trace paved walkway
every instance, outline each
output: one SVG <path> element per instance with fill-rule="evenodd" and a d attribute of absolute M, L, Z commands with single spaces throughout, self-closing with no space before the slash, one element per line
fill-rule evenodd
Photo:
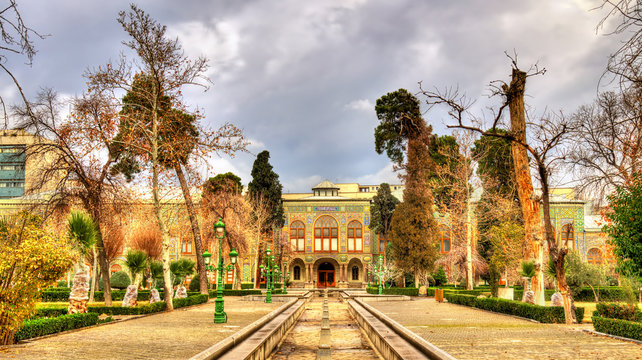
<path fill-rule="evenodd" d="M 380 359 L 370 347 L 369 343 L 348 311 L 346 303 L 342 303 L 335 297 L 329 297 L 328 305 L 330 321 L 331 341 L 331 356 L 333 360 L 347 359 L 352 360 L 375 360 Z M 308 303 L 304 312 L 297 323 L 290 331 L 279 347 L 269 360 L 291 360 L 316 359 L 320 336 L 323 301 L 321 297 L 313 297 Z"/>
<path fill-rule="evenodd" d="M 390 317 L 458 359 L 616 359 L 620 360 L 631 359 L 642 359 L 642 345 L 584 333 L 581 329 L 592 329 L 592 325 L 578 325 L 542 324 L 458 305 L 436 302 L 431 297 L 409 301 L 368 302 L 374 307 L 385 313 Z"/>
<path fill-rule="evenodd" d="M 169 313 L 162 313 L 118 323 L 91 328 L 38 340 L 24 346 L 7 348 L 0 350 L 0 359 L 178 359 L 186 359 L 202 351 L 264 315 L 284 304 L 280 302 L 269 304 L 257 301 L 243 301 L 238 297 L 225 297 L 225 310 L 228 315 L 228 324 L 213 324 L 214 308 L 213 298 L 208 304 L 173 311 Z"/>

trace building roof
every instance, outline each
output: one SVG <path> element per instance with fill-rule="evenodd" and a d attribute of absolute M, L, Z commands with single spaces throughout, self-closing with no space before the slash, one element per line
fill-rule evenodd
<path fill-rule="evenodd" d="M 326 179 L 327 180 L 325 180 L 319 184 L 313 187 L 312 190 L 321 189 L 340 189 L 338 188 L 340 187 L 335 184 Z"/>

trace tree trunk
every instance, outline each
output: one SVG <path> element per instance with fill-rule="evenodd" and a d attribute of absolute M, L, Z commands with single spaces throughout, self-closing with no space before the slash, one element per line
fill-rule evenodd
<path fill-rule="evenodd" d="M 472 255 L 472 219 L 471 215 L 472 211 L 471 206 L 471 200 L 469 195 L 467 191 L 466 222 L 466 236 L 467 242 L 466 247 L 467 253 L 466 258 L 467 272 L 466 270 L 467 284 L 467 290 L 473 290 L 474 286 L 473 272 Z"/>
<path fill-rule="evenodd" d="M 565 257 L 567 250 L 560 248 L 556 241 L 550 217 L 550 198 L 548 182 L 548 174 L 542 160 L 537 158 L 538 170 L 540 176 L 542 187 L 543 214 L 546 239 L 551 257 L 554 259 L 555 268 L 557 281 L 563 300 L 566 324 L 573 324 L 577 323 L 574 301 L 569 287 L 565 278 Z"/>
<path fill-rule="evenodd" d="M 536 274 L 533 280 L 535 287 L 535 304 L 545 306 L 544 293 L 543 258 L 543 246 L 539 204 L 534 198 L 528 156 L 526 146 L 526 125 L 524 101 L 524 94 L 527 74 L 519 69 L 513 69 L 510 86 L 505 86 L 504 90 L 509 104 L 511 127 L 511 132 L 517 141 L 512 141 L 511 145 L 518 193 L 522 209 L 524 220 L 525 241 L 529 249 L 524 254 L 525 259 L 534 258 Z"/>
<path fill-rule="evenodd" d="M 99 277 L 98 274 L 98 262 L 95 244 L 92 248 L 93 258 L 93 277 L 91 278 L 90 285 L 90 291 L 89 302 L 93 302 L 94 300 L 96 285 L 97 287 Z"/>
<path fill-rule="evenodd" d="M 175 170 L 184 196 L 185 202 L 189 217 L 196 251 L 196 258 L 197 272 L 199 276 L 199 285 L 201 294 L 208 294 L 208 286 L 204 261 L 202 256 L 203 252 L 202 237 L 196 212 L 186 180 L 180 164 L 175 164 Z"/>
<path fill-rule="evenodd" d="M 102 231 L 100 225 L 100 219 L 102 219 L 102 212 L 98 207 L 99 203 L 94 201 L 94 205 L 90 207 L 91 216 L 97 224 L 96 228 L 97 234 L 96 248 L 98 249 L 98 258 L 100 273 L 103 284 L 103 293 L 105 306 L 112 306 L 111 286 L 110 281 L 109 265 L 103 243 Z"/>

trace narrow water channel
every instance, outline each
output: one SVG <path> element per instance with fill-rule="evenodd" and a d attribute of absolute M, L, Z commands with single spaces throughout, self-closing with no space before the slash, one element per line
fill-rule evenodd
<path fill-rule="evenodd" d="M 335 297 L 328 297 L 331 338 L 331 356 L 333 360 L 340 359 L 360 360 L 381 359 L 371 346 L 348 311 L 348 305 Z M 314 296 L 307 304 L 305 311 L 280 345 L 270 358 L 271 360 L 316 359 L 320 339 L 323 304 L 323 298 Z"/>

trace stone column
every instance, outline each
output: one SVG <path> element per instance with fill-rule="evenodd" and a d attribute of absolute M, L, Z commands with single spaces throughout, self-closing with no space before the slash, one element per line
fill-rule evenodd
<path fill-rule="evenodd" d="M 343 264 L 342 267 L 342 282 L 346 282 L 346 269 L 347 265 L 345 264 Z"/>

